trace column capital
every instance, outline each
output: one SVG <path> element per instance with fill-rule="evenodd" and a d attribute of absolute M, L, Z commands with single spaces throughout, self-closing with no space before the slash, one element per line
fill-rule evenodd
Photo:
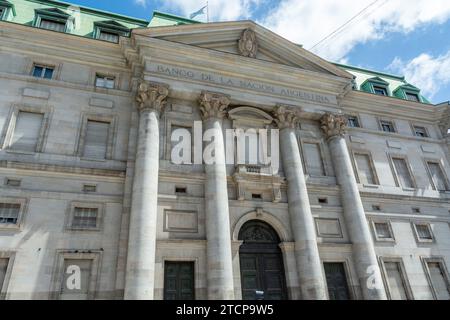
<path fill-rule="evenodd" d="M 298 125 L 300 120 L 300 116 L 299 114 L 300 110 L 295 109 L 292 107 L 285 105 L 278 105 L 275 110 L 274 115 L 275 113 L 275 121 L 279 129 L 283 129 L 288 128 L 295 129 Z"/>
<path fill-rule="evenodd" d="M 230 102 L 229 97 L 223 94 L 205 91 L 203 91 L 200 96 L 199 99 L 201 115 L 203 120 L 207 120 L 211 118 L 223 119 L 227 115 L 225 110 L 228 106 Z"/>
<path fill-rule="evenodd" d="M 346 132 L 347 124 L 347 120 L 345 116 L 340 114 L 326 113 L 327 114 L 323 115 L 320 121 L 321 125 L 321 128 L 327 139 L 329 139 L 336 136 L 341 136 L 345 134 Z"/>
<path fill-rule="evenodd" d="M 142 81 L 139 85 L 136 97 L 136 101 L 138 105 L 138 110 L 141 112 L 147 109 L 152 109 L 156 111 L 160 114 L 162 113 L 166 104 L 166 99 L 169 93 L 169 86 L 164 84 L 153 82 Z"/>

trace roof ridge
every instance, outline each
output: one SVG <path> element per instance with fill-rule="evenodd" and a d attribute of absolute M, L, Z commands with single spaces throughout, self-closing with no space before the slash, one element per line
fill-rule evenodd
<path fill-rule="evenodd" d="M 357 70 L 362 71 L 368 72 L 374 74 L 388 77 L 403 81 L 404 82 L 406 83 L 405 78 L 405 76 L 396 75 L 384 72 L 374 70 L 365 68 L 348 65 L 339 63 L 332 62 L 333 65 L 339 66 L 343 68 L 348 68 Z"/>

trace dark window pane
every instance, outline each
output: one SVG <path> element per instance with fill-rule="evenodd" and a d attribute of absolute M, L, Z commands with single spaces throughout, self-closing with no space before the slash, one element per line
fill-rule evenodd
<path fill-rule="evenodd" d="M 39 66 L 35 66 L 33 70 L 33 76 L 36 77 L 41 77 L 43 71 L 43 67 Z"/>
<path fill-rule="evenodd" d="M 375 94 L 380 95 L 387 96 L 387 91 L 386 89 L 382 87 L 378 87 L 374 86 L 374 90 Z"/>
<path fill-rule="evenodd" d="M 47 79 L 52 79 L 53 71 L 54 70 L 50 68 L 46 68 L 44 74 L 44 78 Z"/>
<path fill-rule="evenodd" d="M 330 300 L 350 300 L 350 296 L 346 276 L 345 269 L 343 263 L 324 263 L 324 266 L 329 295 Z"/>

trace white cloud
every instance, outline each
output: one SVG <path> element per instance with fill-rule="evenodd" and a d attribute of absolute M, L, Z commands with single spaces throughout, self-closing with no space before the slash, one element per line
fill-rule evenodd
<path fill-rule="evenodd" d="M 345 57 L 355 45 L 371 40 L 379 39 L 389 32 L 410 32 L 419 27 L 429 23 L 442 23 L 450 19 L 450 0 L 417 0 L 413 1 L 407 0 L 379 0 L 361 15 L 349 24 L 343 31 L 316 48 L 312 51 L 325 58 L 337 61 Z M 305 48 L 309 49 L 315 44 L 345 23 L 352 17 L 375 0 L 363 0 L 359 1 L 349 0 L 317 0 L 313 1 L 299 0 L 281 0 L 280 4 L 265 16 L 259 18 L 259 22 L 275 32 L 296 43 L 303 44 Z"/>
<path fill-rule="evenodd" d="M 251 9 L 257 7 L 263 0 L 208 0 L 209 8 L 210 21 L 224 21 L 244 19 L 251 17 Z M 163 3 L 163 10 L 180 10 L 184 16 L 189 17 L 189 15 L 206 5 L 206 0 L 165 0 Z M 194 19 L 202 20 L 206 20 L 206 17 L 198 16 Z"/>
<path fill-rule="evenodd" d="M 422 93 L 423 94 L 431 98 L 443 88 L 450 84 L 450 51 L 445 54 L 435 57 L 425 53 L 422 54 L 409 61 L 404 62 L 401 58 L 396 57 L 388 68 L 389 69 L 396 72 L 400 72 L 405 75 L 407 81 L 412 84 L 420 88 Z"/>
<path fill-rule="evenodd" d="M 133 0 L 136 5 L 141 6 L 145 8 L 147 7 L 147 0 Z"/>

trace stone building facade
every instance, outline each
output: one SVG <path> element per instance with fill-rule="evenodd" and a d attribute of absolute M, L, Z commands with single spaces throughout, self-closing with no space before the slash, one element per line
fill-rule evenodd
<path fill-rule="evenodd" d="M 253 299 L 262 294 L 265 299 L 449 299 L 450 233 L 450 135 L 450 103 L 433 105 L 401 77 L 331 63 L 250 21 L 202 23 L 156 12 L 150 22 L 84 8 L 76 8 L 58 1 L 1 0 L 0 7 L 0 294 L 3 299 Z M 276 172 L 261 164 L 225 164 L 225 129 L 279 129 L 280 170 Z M 171 161 L 172 131 L 183 128 L 194 134 L 196 123 L 216 131 L 216 162 L 208 164 L 175 164 Z"/>

